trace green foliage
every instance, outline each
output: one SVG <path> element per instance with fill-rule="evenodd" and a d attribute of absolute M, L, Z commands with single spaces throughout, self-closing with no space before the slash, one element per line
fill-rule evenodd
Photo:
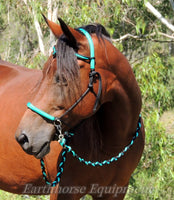
<path fill-rule="evenodd" d="M 4 30 L 5 26 L 5 22 L 1 15 L 0 16 L 0 33 Z M 3 12 L 4 8 L 5 9 L 1 3 L 0 5 L 0 13 Z"/>
<path fill-rule="evenodd" d="M 48 195 L 46 196 L 34 196 L 22 195 L 12 194 L 7 192 L 1 191 L 0 192 L 0 199 L 3 200 L 49 200 L 49 196 Z"/>
<path fill-rule="evenodd" d="M 174 107 L 174 69 L 173 65 L 174 61 L 174 47 L 173 40 L 170 42 L 168 38 L 160 35 L 161 32 L 165 34 L 172 35 L 170 31 L 152 14 L 148 12 L 147 8 L 144 5 L 144 0 L 96 0 L 92 1 L 88 0 L 55 0 L 54 4 L 58 9 L 58 16 L 62 18 L 67 23 L 73 27 L 77 27 L 91 23 L 100 23 L 106 27 L 113 39 L 118 39 L 122 36 L 129 34 L 136 36 L 137 39 L 130 37 L 115 43 L 118 49 L 125 54 L 131 63 L 133 63 L 133 68 L 137 80 L 141 89 L 143 100 L 143 105 L 142 114 L 144 121 L 146 133 L 146 143 L 144 152 L 141 160 L 130 181 L 129 189 L 126 198 L 128 200 L 161 199 L 172 199 L 173 195 L 174 181 L 173 156 L 173 141 L 174 133 L 166 134 L 165 130 L 159 121 L 162 113 Z M 34 25 L 34 20 L 33 11 L 38 14 L 36 16 L 43 30 L 45 50 L 49 49 L 50 32 L 41 16 L 41 12 L 47 14 L 47 0 L 27 1 L 29 5 L 25 5 L 24 1 L 14 0 L 0 0 L 0 54 L 5 60 L 32 68 L 40 69 L 47 58 L 39 51 L 37 34 Z M 162 15 L 170 22 L 174 22 L 173 12 L 169 0 L 161 0 L 157 1 L 149 0 Z M 25 199 L 24 196 L 11 195 L 0 192 L 0 199 Z M 86 196 L 85 200 L 90 199 L 90 196 Z M 43 199 L 48 197 L 38 197 L 38 199 Z M 36 197 L 30 197 L 30 199 L 35 199 Z"/>
<path fill-rule="evenodd" d="M 105 0 L 101 1 L 95 0 L 96 1 L 76 0 L 55 0 L 54 4 L 58 9 L 58 16 L 65 20 L 70 26 L 76 27 L 91 23 L 100 23 L 105 26 L 113 38 L 118 38 L 128 33 L 133 35 L 137 35 L 142 39 L 146 34 L 157 33 L 150 38 L 155 38 L 159 39 L 158 31 L 162 31 L 166 32 L 167 28 L 158 21 L 155 16 L 148 12 L 145 6 L 143 0 L 136 1 L 134 0 Z M 3 28 L 9 17 L 9 25 L 1 38 L 0 42 L 7 40 L 6 48 L 5 51 L 9 51 L 9 47 L 13 45 L 16 51 L 10 51 L 10 54 L 5 54 L 3 47 L 0 46 L 0 52 L 4 59 L 14 62 L 16 61 L 20 64 L 27 64 L 25 63 L 21 63 L 19 57 L 24 55 L 19 55 L 20 48 L 23 49 L 21 42 L 25 42 L 24 54 L 29 54 L 30 58 L 33 55 L 29 53 L 38 47 L 38 40 L 33 23 L 34 21 L 33 10 L 36 14 L 36 16 L 40 23 L 44 31 L 43 31 L 45 38 L 45 46 L 48 47 L 49 31 L 41 15 L 42 11 L 45 15 L 47 12 L 47 1 L 33 1 L 35 0 L 27 1 L 29 5 L 25 5 L 24 1 L 11 0 L 3 1 L 5 0 L 0 0 L 0 20 Z M 131 39 L 133 38 L 128 38 L 127 40 L 123 41 L 118 45 L 123 53 L 130 59 L 138 58 L 148 53 L 147 50 L 149 46 L 147 47 L 146 41 Z M 173 13 L 169 0 L 161 0 L 154 6 L 165 16 L 172 17 Z M 22 37 L 18 34 L 12 34 L 11 30 L 15 33 L 23 32 Z M 141 55 L 138 53 L 142 48 Z M 17 38 L 18 42 L 13 42 Z M 19 25 L 15 26 L 17 22 Z M 1 24 L 0 29 L 1 31 Z"/>
<path fill-rule="evenodd" d="M 128 192 L 127 199 L 131 200 L 136 199 L 140 200 L 149 199 L 156 199 L 160 200 L 167 199 L 172 199 L 173 194 L 172 189 L 174 186 L 174 179 L 171 177 L 174 177 L 174 172 L 172 167 L 173 159 L 172 161 L 173 153 L 173 147 L 174 143 L 173 136 L 165 134 L 164 128 L 160 125 L 159 120 L 159 115 L 158 110 L 154 109 L 147 114 L 143 115 L 145 124 L 146 132 L 146 144 L 142 159 L 130 181 L 130 190 L 135 192 Z"/>
<path fill-rule="evenodd" d="M 26 67 L 34 69 L 42 69 L 45 62 L 46 62 L 47 58 L 43 55 L 40 53 L 39 53 L 36 55 L 28 61 Z"/>
<path fill-rule="evenodd" d="M 173 160 L 174 132 L 171 132 L 171 134 L 166 134 L 165 130 L 160 122 L 160 114 L 164 112 L 164 111 L 173 107 L 173 86 L 170 78 L 174 68 L 171 66 L 171 62 L 170 58 L 168 61 L 156 53 L 154 53 L 146 58 L 141 62 L 134 67 L 134 71 L 142 92 L 143 100 L 143 108 L 142 113 L 145 127 L 146 135 L 146 143 L 143 155 L 141 160 L 130 181 L 130 184 L 126 198 L 128 200 L 132 200 L 136 199 L 140 200 L 149 199 L 156 199 L 160 200 L 167 199 L 172 199 L 173 195 L 174 181 L 174 175 Z M 174 121 L 174 112 L 172 118 Z"/>
<path fill-rule="evenodd" d="M 169 83 L 172 71 L 173 70 L 170 64 L 166 65 L 163 61 L 164 58 L 160 57 L 157 53 L 153 53 L 152 56 L 149 56 L 145 58 L 141 64 L 134 67 L 135 74 L 136 78 L 140 85 L 143 98 L 143 104 L 146 109 L 152 109 L 156 106 L 158 107 L 160 112 L 162 112 L 172 107 L 173 105 L 173 99 L 172 94 Z"/>

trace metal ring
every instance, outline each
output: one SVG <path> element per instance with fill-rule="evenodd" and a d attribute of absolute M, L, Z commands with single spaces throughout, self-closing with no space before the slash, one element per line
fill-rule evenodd
<path fill-rule="evenodd" d="M 61 141 L 64 137 L 64 135 L 62 134 L 59 135 L 59 140 Z"/>
<path fill-rule="evenodd" d="M 55 118 L 54 122 L 54 126 L 62 126 L 62 123 L 60 119 L 59 118 Z"/>

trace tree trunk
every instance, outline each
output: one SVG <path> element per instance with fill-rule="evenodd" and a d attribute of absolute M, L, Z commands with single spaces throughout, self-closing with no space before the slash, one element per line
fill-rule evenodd
<path fill-rule="evenodd" d="M 170 0 L 171 5 L 173 10 L 174 10 L 174 1 L 172 0 Z"/>
<path fill-rule="evenodd" d="M 33 6 L 31 11 L 31 9 L 27 1 L 28 0 L 23 0 L 25 4 L 26 5 L 29 12 L 31 14 L 34 16 L 34 25 L 37 33 L 39 45 L 40 50 L 45 56 L 45 50 L 43 40 L 43 36 L 41 28 L 38 20 L 37 17 L 34 7 Z M 31 3 L 31 1 L 33 1 L 32 3 L 35 1 L 31 0 L 28 1 Z"/>
<path fill-rule="evenodd" d="M 156 10 L 149 2 L 145 2 L 145 5 L 153 15 L 154 15 L 168 28 L 173 32 L 174 32 L 174 26 L 170 23 Z"/>
<path fill-rule="evenodd" d="M 33 8 L 34 22 L 35 28 L 37 33 L 39 44 L 40 51 L 45 55 L 45 51 L 43 41 L 43 36 L 41 28 L 36 16 L 35 11 L 34 13 L 34 9 Z"/>
<path fill-rule="evenodd" d="M 54 3 L 52 3 L 52 0 L 48 0 L 48 5 L 47 3 L 48 9 L 48 19 L 53 20 L 51 21 L 56 22 L 57 20 L 58 8 L 56 2 Z M 53 49 L 54 44 L 55 46 L 55 37 L 51 30 L 50 31 L 49 47 L 49 53 L 50 55 Z"/>

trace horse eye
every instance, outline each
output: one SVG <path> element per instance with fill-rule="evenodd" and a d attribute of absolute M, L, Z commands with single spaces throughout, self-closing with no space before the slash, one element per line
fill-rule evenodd
<path fill-rule="evenodd" d="M 61 77 L 58 75 L 56 75 L 55 80 L 56 78 L 56 83 L 58 83 L 65 86 L 67 85 L 67 81 L 65 77 L 62 75 Z"/>
<path fill-rule="evenodd" d="M 55 78 L 56 79 L 56 83 L 60 83 L 60 78 L 57 74 Z"/>

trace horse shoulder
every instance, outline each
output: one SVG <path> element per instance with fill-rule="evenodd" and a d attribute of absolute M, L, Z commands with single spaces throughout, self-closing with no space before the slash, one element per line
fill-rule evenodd
<path fill-rule="evenodd" d="M 3 84 L 4 82 L 11 81 L 18 77 L 20 77 L 20 79 L 26 79 L 31 78 L 31 81 L 35 79 L 37 79 L 37 80 L 41 78 L 41 70 L 37 70 L 31 69 L 21 66 L 17 65 L 1 60 L 0 61 L 0 84 Z"/>
<path fill-rule="evenodd" d="M 20 66 L 4 61 L 0 60 L 0 74 L 1 78 L 3 76 L 7 77 L 8 75 L 13 76 L 14 76 L 20 73 L 20 72 L 29 71 L 30 71 L 30 69 Z"/>

